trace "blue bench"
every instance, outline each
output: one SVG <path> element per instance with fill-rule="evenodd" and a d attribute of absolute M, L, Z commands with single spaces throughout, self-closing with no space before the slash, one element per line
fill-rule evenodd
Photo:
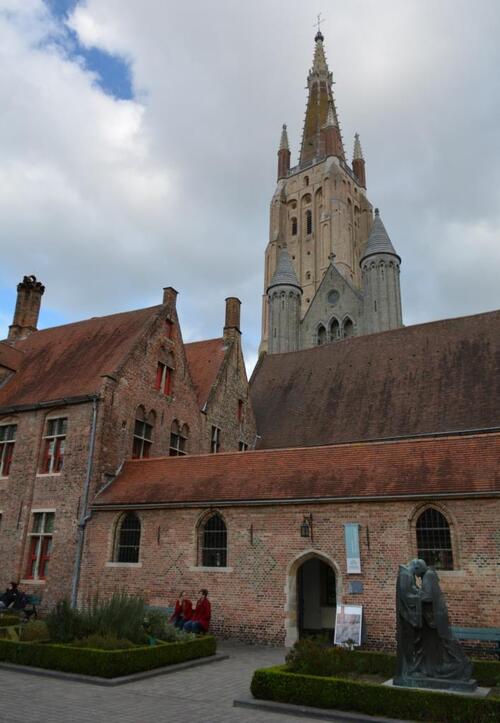
<path fill-rule="evenodd" d="M 452 634 L 459 640 L 469 640 L 481 642 L 494 642 L 496 645 L 493 651 L 500 660 L 500 628 L 478 628 L 458 627 L 452 626 Z"/>

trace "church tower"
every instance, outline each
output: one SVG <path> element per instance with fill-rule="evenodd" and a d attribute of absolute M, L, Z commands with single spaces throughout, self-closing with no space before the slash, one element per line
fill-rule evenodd
<path fill-rule="evenodd" d="M 269 353 L 280 353 L 300 350 L 300 312 L 302 292 L 292 262 L 285 246 L 280 251 L 277 267 L 267 290 L 269 307 Z"/>
<path fill-rule="evenodd" d="M 298 164 L 291 167 L 287 128 L 283 126 L 278 153 L 277 186 L 271 202 L 269 242 L 266 249 L 261 342 L 260 351 L 271 350 L 269 345 L 270 329 L 269 289 L 278 265 L 281 250 L 285 247 L 302 293 L 300 300 L 300 323 L 308 315 L 307 332 L 300 341 L 300 348 L 316 343 L 319 314 L 325 315 L 327 311 L 320 311 L 321 304 L 313 302 L 324 280 L 341 278 L 334 291 L 344 285 L 354 297 L 358 306 L 348 314 L 354 333 L 361 333 L 361 318 L 352 318 L 359 306 L 359 297 L 362 293 L 362 280 L 360 264 L 372 224 L 372 207 L 366 196 L 365 164 L 357 134 L 352 167 L 347 164 L 333 91 L 333 78 L 328 66 L 323 44 L 324 36 L 319 30 L 315 38 L 313 63 L 307 78 L 308 97 Z"/>

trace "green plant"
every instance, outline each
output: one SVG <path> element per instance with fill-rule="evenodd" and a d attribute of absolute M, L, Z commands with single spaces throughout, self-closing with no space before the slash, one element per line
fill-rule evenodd
<path fill-rule="evenodd" d="M 77 647 L 69 644 L 35 643 L 15 642 L 0 639 L 0 661 L 49 669 L 108 678 L 114 678 L 199 658 L 214 655 L 216 651 L 216 639 L 208 635 L 197 638 L 192 641 L 172 643 L 160 643 L 154 646 L 146 646 L 111 651 Z"/>
<path fill-rule="evenodd" d="M 112 635 L 93 634 L 85 638 L 72 642 L 73 647 L 89 648 L 99 650 L 115 650 L 128 649 L 137 647 L 135 644 L 128 640 L 120 639 Z"/>
<path fill-rule="evenodd" d="M 85 633 L 83 629 L 81 616 L 78 610 L 72 609 L 68 600 L 65 599 L 58 602 L 54 608 L 48 613 L 45 619 L 49 632 L 51 640 L 63 643 L 82 637 Z"/>
<path fill-rule="evenodd" d="M 277 666 L 269 669 L 257 670 L 254 674 L 251 685 L 252 694 L 257 698 L 293 704 L 353 711 L 393 718 L 446 723 L 492 723 L 500 719 L 500 699 L 496 698 L 481 699 L 464 696 L 455 696 L 440 692 L 391 687 L 333 677 L 318 676 L 290 673 L 285 666 Z"/>
<path fill-rule="evenodd" d="M 148 610 L 144 623 L 148 635 L 153 638 L 168 642 L 173 642 L 191 640 L 197 637 L 193 634 L 184 632 L 168 622 L 168 620 L 164 613 L 159 610 Z"/>
<path fill-rule="evenodd" d="M 144 626 L 145 610 L 145 603 L 142 597 L 130 595 L 124 592 L 115 592 L 108 600 L 102 600 L 96 595 L 87 604 L 80 614 L 85 637 L 93 634 L 112 635 L 119 639 L 126 639 L 138 644 L 146 642 Z"/>
<path fill-rule="evenodd" d="M 49 630 L 47 624 L 43 621 L 35 620 L 27 623 L 21 627 L 21 640 L 26 642 L 44 640 L 49 640 L 50 638 Z"/>

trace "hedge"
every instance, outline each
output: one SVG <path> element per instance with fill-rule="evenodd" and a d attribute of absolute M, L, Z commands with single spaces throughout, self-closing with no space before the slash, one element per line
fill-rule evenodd
<path fill-rule="evenodd" d="M 0 627 L 8 627 L 18 625 L 20 624 L 20 616 L 13 614 L 4 613 L 0 615 Z"/>
<path fill-rule="evenodd" d="M 480 699 L 437 692 L 391 687 L 339 678 L 306 675 L 287 672 L 285 665 L 271 668 L 258 670 L 254 673 L 251 685 L 251 691 L 255 698 L 293 704 L 350 711 L 416 721 L 439 721 L 443 723 L 496 723 L 500 718 L 500 698 Z"/>
<path fill-rule="evenodd" d="M 328 675 L 341 676 L 343 672 L 353 672 L 363 674 L 378 674 L 390 678 L 394 676 L 396 668 L 396 656 L 392 654 L 359 650 L 355 651 L 347 651 L 341 660 L 345 667 L 342 671 L 338 670 L 332 660 L 332 669 Z M 472 660 L 473 666 L 472 676 L 480 686 L 491 687 L 500 686 L 500 662 L 487 660 Z M 336 649 L 332 648 L 332 657 L 334 660 Z M 307 669 L 306 674 L 313 673 Z"/>
<path fill-rule="evenodd" d="M 211 636 L 204 636 L 192 641 L 169 643 L 160 643 L 154 646 L 140 647 L 123 650 L 106 651 L 94 649 L 73 647 L 69 644 L 15 642 L 6 640 L 0 640 L 0 661 L 49 669 L 107 678 L 114 678 L 216 654 L 216 639 Z"/>

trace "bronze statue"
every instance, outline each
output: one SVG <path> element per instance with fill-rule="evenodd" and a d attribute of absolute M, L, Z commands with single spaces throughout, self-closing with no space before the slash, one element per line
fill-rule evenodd
<path fill-rule="evenodd" d="M 394 685 L 475 690 L 475 681 L 471 680 L 472 665 L 463 652 L 458 642 L 452 635 L 445 598 L 440 588 L 438 574 L 431 568 L 427 568 L 425 561 L 417 559 L 399 567 L 396 592 L 397 638 L 397 667 Z M 417 577 L 421 578 L 421 586 L 417 586 Z"/>

